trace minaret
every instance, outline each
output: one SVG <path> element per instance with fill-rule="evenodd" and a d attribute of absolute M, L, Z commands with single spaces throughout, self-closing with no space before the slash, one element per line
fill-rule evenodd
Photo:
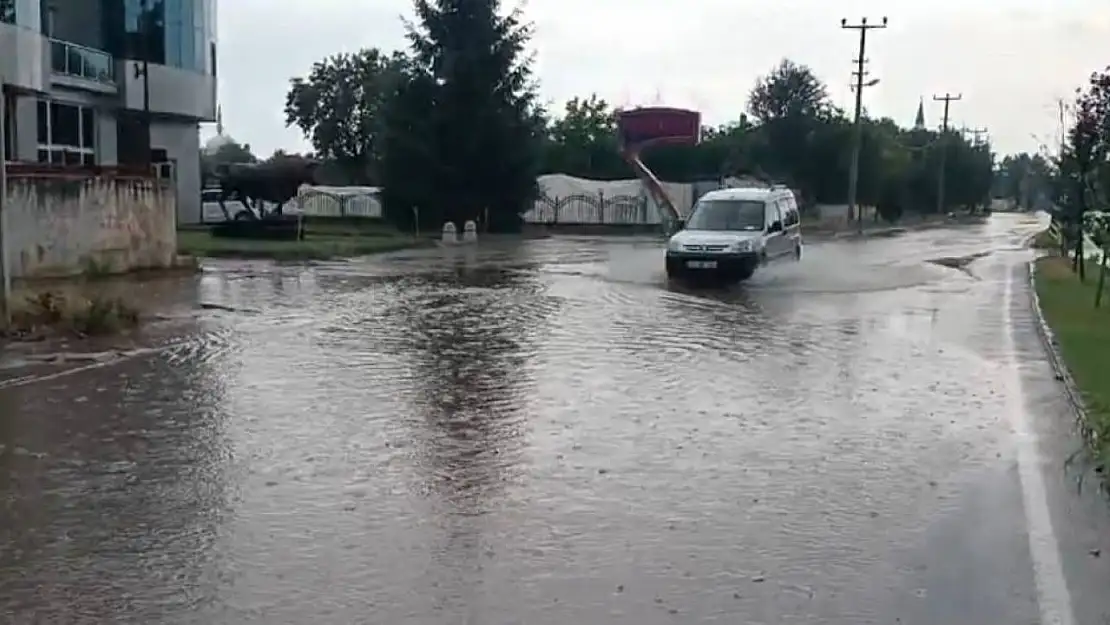
<path fill-rule="evenodd" d="M 925 123 L 924 111 L 923 98 L 921 98 L 917 112 L 914 124 L 914 130 L 923 130 L 926 128 Z"/>

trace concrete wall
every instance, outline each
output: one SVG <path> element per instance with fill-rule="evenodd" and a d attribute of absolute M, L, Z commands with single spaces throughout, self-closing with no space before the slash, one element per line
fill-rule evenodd
<path fill-rule="evenodd" d="M 14 117 L 15 137 L 15 161 L 33 162 L 37 161 L 37 98 L 18 94 L 15 98 L 15 113 Z"/>
<path fill-rule="evenodd" d="M 97 119 L 96 138 L 97 164 L 103 166 L 118 166 L 118 146 L 117 123 L 116 117 L 110 112 L 103 110 L 97 110 L 96 119 Z"/>
<path fill-rule="evenodd" d="M 28 27 L 22 27 L 0 22 L 0 72 L 1 82 L 28 90 L 43 92 L 49 88 L 48 79 L 50 64 L 47 40 L 35 29 Z"/>
<path fill-rule="evenodd" d="M 213 122 L 216 116 L 216 76 L 152 63 L 148 65 L 150 72 L 150 110 L 157 114 L 162 114 L 189 117 L 202 121 Z M 132 110 L 143 110 L 143 78 L 135 75 L 135 67 L 141 63 L 131 60 L 117 60 L 116 75 L 121 86 L 122 106 Z"/>
<path fill-rule="evenodd" d="M 201 194 L 200 147 L 198 125 L 196 121 L 155 121 L 151 128 L 151 144 L 153 149 L 165 149 L 169 158 L 175 162 L 175 174 L 177 197 L 177 221 L 183 224 L 201 224 Z"/>
<path fill-rule="evenodd" d="M 8 241 L 11 246 L 12 275 L 16 278 L 36 278 L 74 275 L 91 270 L 120 272 L 140 269 L 172 267 L 176 256 L 176 229 L 173 191 L 149 179 L 104 177 L 75 177 L 10 173 L 8 183 L 7 223 L 9 230 Z"/>

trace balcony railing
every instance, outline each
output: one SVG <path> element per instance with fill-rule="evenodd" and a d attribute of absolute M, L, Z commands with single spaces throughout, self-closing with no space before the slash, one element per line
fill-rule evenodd
<path fill-rule="evenodd" d="M 98 82 L 107 85 L 115 85 L 115 64 L 112 55 L 106 52 L 51 38 L 50 42 L 52 73 Z"/>

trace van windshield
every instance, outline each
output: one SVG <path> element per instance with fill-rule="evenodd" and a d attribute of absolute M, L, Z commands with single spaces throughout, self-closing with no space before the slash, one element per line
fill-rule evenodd
<path fill-rule="evenodd" d="M 687 223 L 687 229 L 696 230 L 729 231 L 763 231 L 765 223 L 765 202 L 756 200 L 704 200 L 697 203 Z"/>

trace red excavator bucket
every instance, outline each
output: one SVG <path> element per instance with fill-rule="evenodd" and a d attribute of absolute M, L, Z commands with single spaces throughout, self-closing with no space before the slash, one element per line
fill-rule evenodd
<path fill-rule="evenodd" d="M 668 144 L 696 145 L 699 141 L 701 132 L 700 112 L 666 107 L 650 107 L 633 109 L 618 112 L 617 122 L 621 153 L 650 193 L 660 209 L 668 214 L 662 216 L 664 221 L 672 224 L 682 217 L 658 178 L 645 166 L 639 156 L 643 150 L 654 146 Z"/>

